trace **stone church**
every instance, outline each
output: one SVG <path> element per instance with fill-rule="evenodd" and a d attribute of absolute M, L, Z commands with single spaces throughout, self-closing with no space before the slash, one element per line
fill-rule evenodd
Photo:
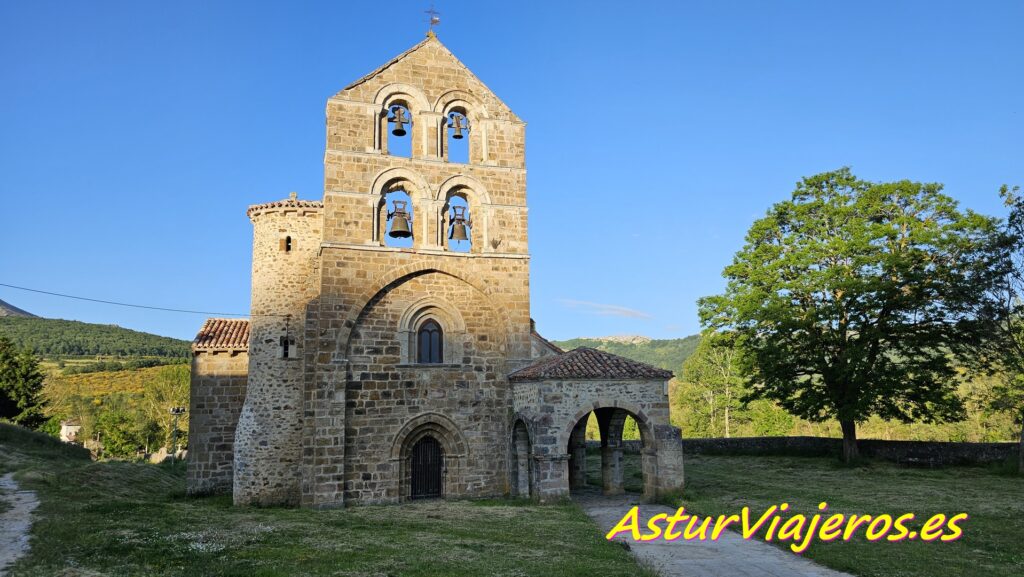
<path fill-rule="evenodd" d="M 434 497 L 463 498 L 516 495 L 550 502 L 586 485 L 585 432 L 588 417 L 594 412 L 601 432 L 601 488 L 607 493 L 623 492 L 621 433 L 627 417 L 635 418 L 641 434 L 644 495 L 651 497 L 683 487 L 683 460 L 680 430 L 670 425 L 667 389 L 670 372 L 586 347 L 565 352 L 538 335 L 531 319 L 525 156 L 525 124 L 430 32 L 427 38 L 327 99 L 323 200 L 287 199 L 250 206 L 246 214 L 253 224 L 251 319 L 207 319 L 193 343 L 187 488 L 192 494 L 232 492 L 235 504 L 275 504 L 320 508 Z"/>

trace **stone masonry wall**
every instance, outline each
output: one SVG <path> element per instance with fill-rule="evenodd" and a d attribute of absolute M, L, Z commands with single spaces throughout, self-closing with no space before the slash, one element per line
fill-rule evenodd
<path fill-rule="evenodd" d="M 1019 443 L 981 443 L 879 440 L 875 439 L 859 439 L 858 447 L 862 456 L 883 459 L 906 465 L 930 467 L 985 464 L 1002 461 L 1016 456 Z M 784 437 L 762 437 L 685 439 L 684 450 L 689 454 L 744 455 L 837 456 L 841 454 L 842 439 L 800 436 Z"/>
<path fill-rule="evenodd" d="M 234 470 L 234 499 L 237 504 L 299 504 L 300 498 L 302 432 L 302 404 L 304 365 L 304 329 L 307 304 L 316 298 L 319 275 L 319 251 L 322 232 L 322 215 L 319 209 L 277 207 L 250 213 L 254 226 L 252 292 L 248 389 L 237 430 Z M 282 358 L 281 337 L 290 338 L 289 358 Z M 291 236 L 291 251 L 283 250 L 282 238 Z"/>
<path fill-rule="evenodd" d="M 457 430 L 448 432 L 454 437 L 461 437 L 466 453 L 460 455 L 456 446 L 443 446 L 448 469 L 455 473 L 445 488 L 446 496 L 500 495 L 506 491 L 505 462 L 508 403 L 505 373 L 505 339 L 499 312 L 486 296 L 459 279 L 440 273 L 429 273 L 406 280 L 373 300 L 356 323 L 348 352 L 349 370 L 345 394 L 345 499 L 354 503 L 393 502 L 399 500 L 402 440 L 398 435 L 409 421 L 428 413 L 444 417 L 431 424 L 445 426 L 450 420 Z M 396 330 L 404 313 L 414 312 L 425 295 L 430 295 L 451 306 L 452 314 L 439 309 L 432 314 L 444 331 L 445 364 L 417 365 L 414 357 L 402 359 L 402 350 L 407 347 Z"/>
<path fill-rule="evenodd" d="M 234 438 L 237 421 L 245 397 L 248 367 L 248 354 L 244 352 L 219 351 L 215 352 L 198 352 L 193 356 L 189 409 L 191 425 L 188 446 L 187 489 L 190 494 L 227 493 L 232 491 Z"/>
<path fill-rule="evenodd" d="M 346 386 L 349 363 L 349 339 L 362 311 L 370 304 L 409 280 L 425 275 L 445 277 L 472 286 L 473 299 L 463 302 L 451 302 L 452 307 L 471 317 L 485 300 L 493 315 L 485 329 L 488 334 L 500 334 L 504 347 L 502 360 L 509 371 L 530 361 L 528 278 L 527 260 L 519 258 L 486 258 L 463 254 L 425 255 L 412 251 L 324 249 L 323 258 L 323 293 L 308 316 L 310 341 L 317 351 L 311 354 L 306 393 L 306 442 L 304 452 L 305 478 L 303 504 L 316 507 L 339 506 L 345 493 L 345 463 L 356 464 L 344 459 L 345 447 L 364 442 L 362 437 L 349 440 L 346 433 Z M 416 298 L 435 297 L 449 299 L 444 292 L 434 294 L 430 285 L 421 285 L 425 290 Z M 396 319 L 388 328 L 391 345 L 395 346 L 399 328 Z M 503 418 L 509 409 L 506 404 L 494 418 Z M 354 380 L 360 380 L 363 371 L 354 371 Z M 375 494 L 372 498 L 389 498 Z"/>

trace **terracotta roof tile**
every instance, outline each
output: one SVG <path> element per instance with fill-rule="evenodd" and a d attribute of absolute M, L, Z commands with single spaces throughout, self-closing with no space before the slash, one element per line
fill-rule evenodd
<path fill-rule="evenodd" d="M 512 381 L 522 381 L 556 379 L 643 379 L 658 380 L 671 378 L 673 373 L 663 369 L 588 347 L 579 347 L 563 354 L 543 359 L 510 374 L 508 378 Z"/>
<path fill-rule="evenodd" d="M 193 342 L 192 351 L 207 350 L 228 350 L 235 351 L 248 350 L 250 327 L 249 319 L 234 319 L 212 318 L 206 320 Z"/>

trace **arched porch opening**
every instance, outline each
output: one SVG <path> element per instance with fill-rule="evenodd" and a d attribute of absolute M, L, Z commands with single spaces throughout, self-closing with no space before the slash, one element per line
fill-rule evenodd
<path fill-rule="evenodd" d="M 657 492 L 657 456 L 652 428 L 644 417 L 621 407 L 601 407 L 585 413 L 573 424 L 567 446 L 570 494 L 599 491 L 605 495 L 614 495 L 629 492 L 641 493 L 644 498 L 653 498 Z M 639 435 L 640 444 L 639 453 L 634 450 L 627 451 L 624 442 L 634 435 L 626 435 L 627 431 L 636 431 Z M 588 423 L 590 424 L 592 440 L 600 440 L 600 450 L 587 452 Z"/>

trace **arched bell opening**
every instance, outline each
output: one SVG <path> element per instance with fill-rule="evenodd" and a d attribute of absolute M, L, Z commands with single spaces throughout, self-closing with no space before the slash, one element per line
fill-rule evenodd
<path fill-rule="evenodd" d="M 516 497 L 529 498 L 535 495 L 535 472 L 533 464 L 533 449 L 528 428 L 521 419 L 517 419 L 513 427 L 511 441 L 510 478 L 511 494 Z"/>
<path fill-rule="evenodd" d="M 444 151 L 443 158 L 449 162 L 468 164 L 470 160 L 470 135 L 471 129 L 469 117 L 466 109 L 460 105 L 449 108 L 443 119 L 442 130 Z"/>
<path fill-rule="evenodd" d="M 381 149 L 387 155 L 412 158 L 413 124 L 413 117 L 409 103 L 401 99 L 394 99 L 383 108 L 381 134 L 383 135 Z"/>
<path fill-rule="evenodd" d="M 414 210 L 411 196 L 403 187 L 397 187 L 382 196 L 378 205 L 377 232 L 376 236 L 384 246 L 403 248 L 409 248 L 414 246 L 415 239 L 414 230 Z"/>
<path fill-rule="evenodd" d="M 442 211 L 442 245 L 449 251 L 466 253 L 473 252 L 474 236 L 474 226 L 467 196 L 462 192 L 453 192 L 448 197 Z"/>
<path fill-rule="evenodd" d="M 597 408 L 586 414 L 576 422 L 569 437 L 567 452 L 569 459 L 568 467 L 570 493 L 599 492 L 605 495 L 613 495 L 625 493 L 638 493 L 647 498 L 653 498 L 656 493 L 657 463 L 652 434 L 648 425 L 630 411 L 615 407 Z M 641 440 L 639 451 L 627 451 L 624 444 L 625 440 Z M 587 440 L 600 440 L 600 448 L 588 450 Z"/>

